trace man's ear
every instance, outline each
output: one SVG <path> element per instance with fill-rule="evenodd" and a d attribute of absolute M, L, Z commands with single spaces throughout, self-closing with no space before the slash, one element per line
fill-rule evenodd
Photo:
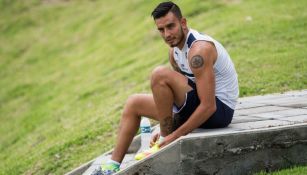
<path fill-rule="evenodd" d="M 187 22 L 186 18 L 182 17 L 180 21 L 181 23 L 182 28 L 183 26 L 183 29 L 187 29 Z"/>

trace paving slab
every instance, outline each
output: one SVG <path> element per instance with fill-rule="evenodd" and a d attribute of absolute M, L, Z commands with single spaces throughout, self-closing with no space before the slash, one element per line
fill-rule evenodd
<path fill-rule="evenodd" d="M 272 100 L 260 101 L 264 104 L 268 104 L 277 106 L 281 106 L 298 107 L 306 107 L 307 105 L 307 96 L 305 97 L 287 97 L 280 99 L 276 100 Z"/>
<path fill-rule="evenodd" d="M 293 108 L 291 109 L 283 110 L 271 112 L 266 113 L 252 114 L 251 116 L 263 118 L 276 119 L 280 119 L 286 117 L 290 117 L 290 116 L 294 117 L 295 116 L 307 114 L 307 109 L 299 108 Z"/>
<path fill-rule="evenodd" d="M 285 97 L 281 95 L 283 94 L 269 94 L 267 95 L 263 95 L 263 96 L 261 95 L 257 96 L 243 97 L 238 100 L 242 102 L 248 101 L 249 102 L 254 102 L 261 103 L 261 101 L 269 100 L 274 99 L 280 99 Z"/>
<path fill-rule="evenodd" d="M 264 101 L 270 101 L 275 100 L 282 99 L 286 97 L 293 97 L 291 98 L 300 97 L 306 97 L 307 95 L 307 90 L 300 90 L 298 91 L 290 91 L 282 93 L 278 93 L 263 95 L 256 96 L 244 97 L 243 97 L 238 100 L 242 102 L 246 101 L 251 102 L 255 102 L 260 103 Z"/>
<path fill-rule="evenodd" d="M 262 113 L 267 112 L 279 111 L 284 110 L 291 109 L 291 108 L 275 106 L 271 106 L 267 105 L 269 106 L 254 107 L 256 108 L 245 109 L 235 110 L 235 115 L 249 115 Z"/>
<path fill-rule="evenodd" d="M 245 101 L 241 102 L 243 101 L 238 101 L 238 102 L 236 106 L 236 110 L 243 109 L 253 108 L 257 107 L 266 106 L 267 104 L 253 102 Z"/>
<path fill-rule="evenodd" d="M 243 123 L 256 121 L 267 120 L 271 119 L 272 118 L 267 118 L 252 116 L 243 115 L 241 116 L 234 116 L 231 123 L 233 124 L 238 123 Z"/>
<path fill-rule="evenodd" d="M 301 96 L 307 96 L 307 89 L 303 89 L 305 90 L 293 91 L 288 91 L 282 94 L 281 95 L 285 94 L 283 95 Z M 276 95 L 278 95 L 277 93 Z"/>
<path fill-rule="evenodd" d="M 258 103 L 271 104 L 276 105 L 274 104 L 284 103 L 289 102 L 287 101 L 292 100 L 300 97 L 286 96 L 279 96 L 281 97 L 277 97 L 268 99 L 260 99 L 257 101 Z"/>
<path fill-rule="evenodd" d="M 230 128 L 231 127 L 244 130 L 249 130 L 265 128 L 275 127 L 289 125 L 294 124 L 294 123 L 289 121 L 275 120 L 263 120 L 265 121 L 260 121 L 250 122 L 242 123 L 230 124 Z"/>
<path fill-rule="evenodd" d="M 296 123 L 307 123 L 307 114 L 303 114 L 305 115 L 293 116 L 282 118 L 282 120 L 295 122 Z"/>
<path fill-rule="evenodd" d="M 209 129 L 196 129 L 191 133 L 186 136 L 181 137 L 184 138 L 189 138 L 202 137 L 213 136 L 211 135 L 227 134 L 232 133 L 243 130 L 244 129 L 239 128 L 235 128 L 231 126 L 229 126 L 225 128 Z"/>
<path fill-rule="evenodd" d="M 256 117 L 265 119 L 270 120 L 278 119 L 283 117 L 287 117 L 288 116 L 284 116 L 280 114 L 278 114 L 275 112 L 271 112 L 267 113 L 262 113 L 250 115 L 253 117 Z"/>

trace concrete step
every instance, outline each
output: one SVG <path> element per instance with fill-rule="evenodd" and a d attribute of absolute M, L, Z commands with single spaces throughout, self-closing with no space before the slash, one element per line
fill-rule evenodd
<path fill-rule="evenodd" d="M 140 146 L 140 137 L 136 136 L 121 166 L 121 171 L 116 174 L 247 174 L 263 170 L 269 171 L 300 164 L 307 164 L 307 89 L 300 91 L 294 91 L 281 94 L 272 94 L 263 96 L 259 96 L 240 98 L 235 112 L 232 124 L 229 127 L 220 129 L 197 129 L 186 136 L 180 138 L 163 148 L 157 153 L 141 161 L 133 161 L 134 155 Z M 111 155 L 112 150 L 104 154 L 72 171 L 66 174 L 72 175 L 79 174 L 89 174 L 107 158 Z"/>
<path fill-rule="evenodd" d="M 303 165 L 307 163 L 307 124 L 296 124 L 296 125 L 273 128 L 266 128 L 249 131 L 246 130 L 240 131 L 223 130 L 210 132 L 206 130 L 209 134 L 195 133 L 184 137 L 162 149 L 159 153 L 155 154 L 124 169 L 117 174 L 125 175 L 144 174 L 159 174 L 163 175 L 170 174 L 182 175 L 205 174 L 215 174 L 219 175 L 230 174 L 236 175 L 251 174 L 262 170 L 271 171 L 286 167 L 297 165 Z"/>

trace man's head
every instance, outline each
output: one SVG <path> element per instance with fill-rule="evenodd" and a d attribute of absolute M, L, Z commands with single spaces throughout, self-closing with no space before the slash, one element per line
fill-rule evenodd
<path fill-rule="evenodd" d="M 157 27 L 162 37 L 167 44 L 172 47 L 182 47 L 185 41 L 185 37 L 188 30 L 187 28 L 186 19 L 182 17 L 181 11 L 180 9 L 175 3 L 171 2 L 162 2 L 153 10 L 152 15 L 155 21 Z"/>
<path fill-rule="evenodd" d="M 183 18 L 182 17 L 181 11 L 180 9 L 175 3 L 171 2 L 163 2 L 161 3 L 153 10 L 152 15 L 154 19 L 155 20 L 164 16 L 169 12 L 171 12 L 179 19 Z"/>

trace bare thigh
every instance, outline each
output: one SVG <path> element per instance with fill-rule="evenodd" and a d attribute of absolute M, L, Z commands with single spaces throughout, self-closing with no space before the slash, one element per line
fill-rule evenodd
<path fill-rule="evenodd" d="M 135 94 L 131 96 L 130 96 L 127 103 L 128 105 L 129 101 L 132 101 L 133 104 L 134 105 L 129 107 L 132 108 L 130 107 L 134 108 L 129 110 L 134 110 L 134 112 L 139 116 L 145 116 L 152 119 L 157 120 L 159 120 L 158 115 L 157 108 L 152 95 L 150 94 Z"/>
<path fill-rule="evenodd" d="M 156 68 L 153 71 L 151 79 L 152 89 L 157 85 L 158 85 L 162 82 L 164 82 L 169 86 L 172 91 L 174 99 L 173 98 L 174 102 L 177 106 L 182 106 L 184 103 L 186 99 L 186 93 L 192 90 L 192 89 L 193 88 L 188 85 L 188 78 L 183 75 L 180 73 L 170 69 L 164 66 L 160 66 Z"/>

